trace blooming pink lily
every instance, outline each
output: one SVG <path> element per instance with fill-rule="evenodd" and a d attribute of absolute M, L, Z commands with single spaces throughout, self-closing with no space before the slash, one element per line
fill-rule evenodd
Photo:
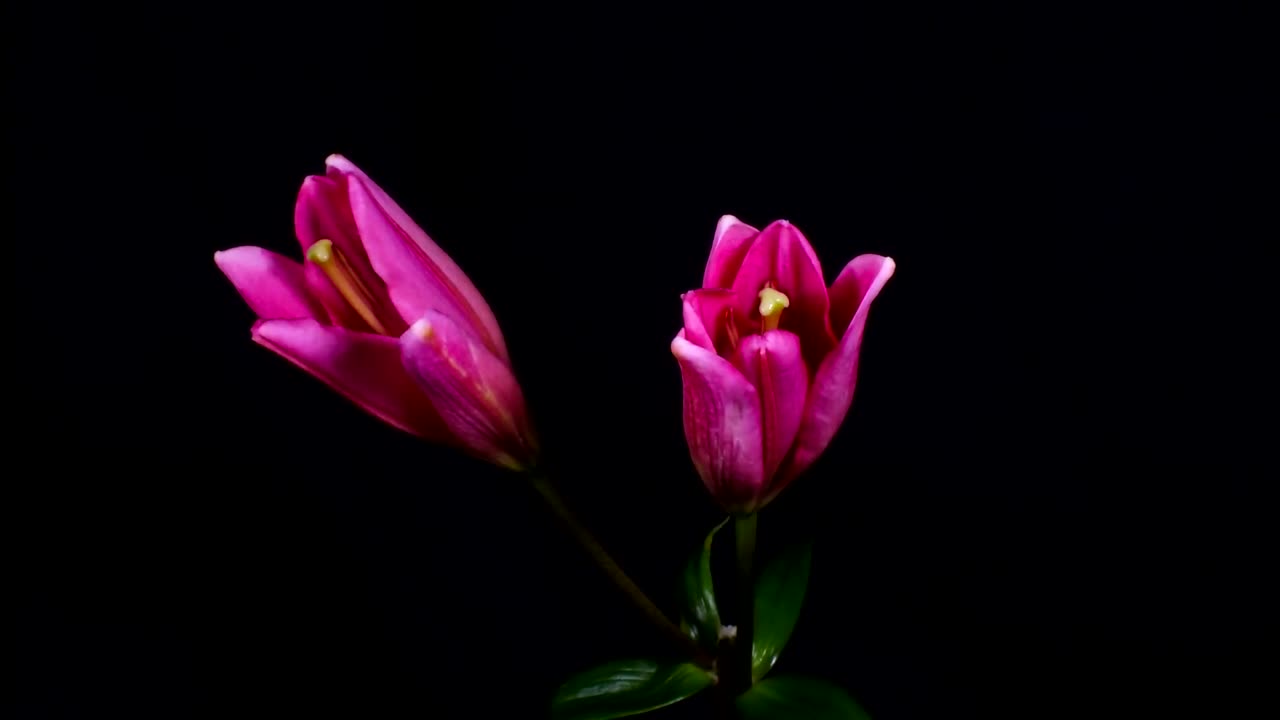
<path fill-rule="evenodd" d="M 695 467 L 713 496 L 728 512 L 753 512 L 764 506 L 827 448 L 851 406 L 864 328 L 870 305 L 896 269 L 893 259 L 866 253 L 849 262 L 828 290 L 817 255 L 801 231 L 782 219 L 759 231 L 728 215 L 719 221 L 701 288 L 682 295 L 684 326 L 671 344 L 683 376 L 685 434 Z"/>
<path fill-rule="evenodd" d="M 462 270 L 379 186 L 347 159 L 335 154 L 326 160 L 327 175 L 306 177 L 295 206 L 295 230 L 306 260 L 302 263 L 259 247 L 245 246 L 215 253 L 215 261 L 259 318 L 252 331 L 253 340 L 291 361 L 386 423 L 429 441 L 452 445 L 499 465 L 519 469 L 531 464 L 536 449 L 521 390 L 512 372 L 503 336 L 489 305 Z"/>

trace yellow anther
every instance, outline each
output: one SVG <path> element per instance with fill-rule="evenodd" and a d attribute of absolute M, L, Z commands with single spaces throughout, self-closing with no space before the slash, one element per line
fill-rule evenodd
<path fill-rule="evenodd" d="M 387 331 L 385 327 L 379 320 L 375 309 L 376 300 L 338 248 L 329 239 L 322 239 L 311 245 L 306 254 L 307 260 L 318 266 L 343 298 L 375 332 L 386 335 Z"/>
<path fill-rule="evenodd" d="M 789 307 L 789 298 L 781 292 L 771 287 L 765 287 L 759 293 L 760 302 L 759 310 L 762 320 L 762 331 L 774 330 L 778 327 L 783 309 Z"/>

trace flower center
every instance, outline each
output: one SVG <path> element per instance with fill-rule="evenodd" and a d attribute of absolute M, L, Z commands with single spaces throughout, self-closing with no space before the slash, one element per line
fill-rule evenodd
<path fill-rule="evenodd" d="M 379 319 L 376 310 L 378 303 L 376 298 L 370 290 L 361 280 L 350 263 L 330 240 L 322 239 L 311 245 L 306 254 L 307 260 L 320 268 L 341 296 L 369 326 L 373 331 L 384 335 L 388 334 L 386 327 Z"/>
<path fill-rule="evenodd" d="M 789 308 L 789 297 L 767 284 L 758 294 L 760 301 L 758 310 L 761 317 L 761 332 L 778 329 L 783 309 Z"/>

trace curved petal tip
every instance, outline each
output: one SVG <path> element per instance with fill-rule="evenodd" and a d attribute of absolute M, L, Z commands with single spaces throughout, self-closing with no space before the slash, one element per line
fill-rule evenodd
<path fill-rule="evenodd" d="M 261 319 L 290 319 L 319 317 L 322 309 L 307 293 L 301 264 L 264 248 L 253 246 L 242 246 L 215 252 L 213 258 L 216 266 L 230 281 L 246 302 Z"/>
<path fill-rule="evenodd" d="M 326 157 L 325 162 L 326 167 L 344 172 L 359 171 L 356 165 L 349 160 L 342 154 L 334 153 Z"/>

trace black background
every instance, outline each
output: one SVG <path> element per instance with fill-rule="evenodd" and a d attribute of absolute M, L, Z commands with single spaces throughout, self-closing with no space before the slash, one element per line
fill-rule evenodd
<path fill-rule="evenodd" d="M 1252 453 L 1271 417 L 1252 370 L 1267 367 L 1260 305 L 1266 278 L 1247 247 L 1266 236 L 1244 213 L 1263 197 L 1250 174 L 1263 89 L 1243 70 L 1260 62 L 1231 6 L 969 8 L 960 3 L 859 5 L 821 10 L 699 5 L 576 8 L 350 4 L 228 4 L 29 4 L 13 8 L 8 33 L 16 299 L 13 360 L 15 530 L 14 717 L 540 717 L 557 683 L 594 662 L 662 650 L 659 642 L 559 531 L 518 478 L 388 430 L 248 339 L 252 314 L 211 262 L 214 250 L 250 243 L 293 254 L 292 207 L 299 182 L 340 151 L 380 182 L 468 272 L 498 314 L 565 495 L 643 585 L 672 610 L 677 567 L 718 515 L 690 466 L 680 428 L 680 376 L 667 347 L 680 322 L 678 294 L 698 283 L 717 217 L 729 212 L 758 227 L 782 216 L 800 225 L 823 259 L 828 277 L 862 251 L 894 256 L 899 268 L 871 314 L 854 410 L 827 456 L 762 516 L 765 540 L 812 528 L 820 537 L 809 604 L 779 669 L 818 674 L 846 686 L 876 718 L 1248 717 L 1263 648 L 1264 515 Z"/>

